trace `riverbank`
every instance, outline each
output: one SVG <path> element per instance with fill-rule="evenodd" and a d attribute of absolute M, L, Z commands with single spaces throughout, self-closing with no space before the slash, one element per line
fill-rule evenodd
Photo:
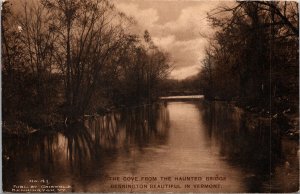
<path fill-rule="evenodd" d="M 214 101 L 223 102 L 231 105 L 240 109 L 250 116 L 246 122 L 249 128 L 256 128 L 261 125 L 273 128 L 271 129 L 280 133 L 280 135 L 285 137 L 289 139 L 299 140 L 299 109 L 295 105 L 295 103 L 291 104 L 283 103 L 279 105 L 271 107 L 271 112 L 270 107 L 266 107 L 254 105 L 249 105 L 242 103 L 237 100 L 212 99 L 211 99 L 205 99 L 208 101 Z"/>
<path fill-rule="evenodd" d="M 242 108 L 242 109 L 249 114 L 252 114 L 257 122 L 261 122 L 270 127 L 274 130 L 278 131 L 281 135 L 294 140 L 299 140 L 299 114 L 296 112 L 292 112 L 290 108 L 286 109 L 282 111 L 278 111 L 271 113 L 263 108 L 260 108 L 252 106 L 248 106 L 244 108 Z"/>

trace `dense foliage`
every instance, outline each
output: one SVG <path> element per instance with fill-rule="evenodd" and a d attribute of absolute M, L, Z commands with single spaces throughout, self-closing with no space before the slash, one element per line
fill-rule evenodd
<path fill-rule="evenodd" d="M 157 98 L 161 80 L 165 79 L 169 71 L 169 66 L 168 56 L 158 48 L 154 44 L 149 33 L 145 31 L 144 37 L 141 38 L 127 30 L 128 26 L 135 25 L 133 19 L 120 12 L 107 0 L 95 0 L 91 1 L 79 0 L 41 0 L 18 2 L 12 0 L 3 2 L 2 9 L 2 66 L 3 100 L 3 120 L 8 123 L 19 121 L 35 127 L 54 124 L 59 121 L 67 122 L 81 118 L 85 114 L 91 114 L 105 110 L 109 107 L 150 102 Z"/>
<path fill-rule="evenodd" d="M 217 30 L 215 36 L 211 38 L 210 43 L 206 50 L 206 58 L 202 61 L 203 67 L 199 75 L 200 83 L 206 97 L 212 99 L 234 100 L 239 102 L 243 106 L 257 106 L 266 110 L 279 111 L 276 109 L 284 110 L 289 108 L 297 112 L 298 108 L 298 80 L 299 76 L 298 69 L 299 58 L 298 45 L 299 30 L 298 26 L 299 18 L 298 6 L 297 2 L 275 2 L 271 1 L 247 2 L 237 2 L 235 7 L 223 7 L 216 10 L 208 16 L 212 26 Z"/>

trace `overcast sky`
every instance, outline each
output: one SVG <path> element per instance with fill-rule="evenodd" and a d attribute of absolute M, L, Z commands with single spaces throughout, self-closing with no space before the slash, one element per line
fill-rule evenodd
<path fill-rule="evenodd" d="M 174 69 L 171 74 L 171 77 L 177 79 L 182 79 L 197 74 L 201 65 L 201 61 L 204 56 L 204 49 L 207 44 L 207 39 L 199 34 L 207 34 L 211 35 L 213 32 L 212 28 L 209 26 L 206 18 L 207 12 L 223 4 L 228 4 L 228 2 L 216 1 L 177 0 L 116 0 L 115 3 L 116 7 L 128 15 L 134 17 L 138 23 L 141 34 L 146 28 L 150 33 L 155 44 L 169 53 L 174 64 Z"/>

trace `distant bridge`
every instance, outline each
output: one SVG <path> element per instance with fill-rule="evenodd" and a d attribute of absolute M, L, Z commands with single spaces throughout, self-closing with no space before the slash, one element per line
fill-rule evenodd
<path fill-rule="evenodd" d="M 172 101 L 183 100 L 191 100 L 204 99 L 204 95 L 189 95 L 187 96 L 173 96 L 159 97 L 160 100 Z"/>

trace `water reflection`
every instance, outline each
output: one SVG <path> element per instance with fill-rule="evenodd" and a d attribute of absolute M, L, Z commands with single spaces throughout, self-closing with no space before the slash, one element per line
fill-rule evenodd
<path fill-rule="evenodd" d="M 100 147 L 108 149 L 114 149 L 118 148 L 122 146 L 131 145 L 135 145 L 141 147 L 151 144 L 157 143 L 161 143 L 165 142 L 168 133 L 169 125 L 169 116 L 168 109 L 162 104 L 154 104 L 150 106 L 143 106 L 124 109 L 118 112 L 114 112 L 101 117 L 91 117 L 86 120 L 85 125 L 88 128 L 96 147 Z"/>
<path fill-rule="evenodd" d="M 99 192 L 114 191 L 109 189 L 109 184 L 106 180 L 106 176 L 144 176 L 148 175 L 157 176 L 211 176 L 217 174 L 222 174 L 228 176 L 229 180 L 225 182 L 222 189 L 213 191 L 218 192 L 285 192 L 296 191 L 299 186 L 298 169 L 299 162 L 297 154 L 299 142 L 282 139 L 276 130 L 276 126 L 272 126 L 270 120 L 247 114 L 240 109 L 226 103 L 216 102 L 197 101 L 193 102 L 176 102 L 160 103 L 147 106 L 133 107 L 121 110 L 103 116 L 87 117 L 84 123 L 78 123 L 60 132 L 51 132 L 39 131 L 25 137 L 17 137 L 3 134 L 3 186 L 5 191 L 11 191 L 12 185 L 26 185 L 30 179 L 46 179 L 54 185 L 68 184 L 72 186 L 72 191 L 81 192 Z M 187 192 L 211 192 L 214 190 L 194 189 Z M 167 190 L 155 190 L 134 190 L 137 191 L 151 191 L 163 192 Z M 182 189 L 177 191 L 182 192 L 187 190 Z M 132 191 L 119 189 L 119 191 Z"/>
<path fill-rule="evenodd" d="M 111 113 L 104 116 L 98 116 L 87 118 L 84 123 L 77 123 L 59 132 L 51 132 L 39 131 L 23 138 L 4 134 L 3 143 L 4 166 L 3 171 L 4 190 L 10 191 L 13 184 L 26 183 L 31 179 L 44 177 L 53 182 L 59 182 L 61 175 L 72 176 L 82 175 L 86 176 L 93 175 L 102 176 L 105 163 L 111 163 L 107 161 L 114 159 L 115 151 L 121 147 L 133 146 L 143 147 L 149 144 L 155 144 L 164 142 L 167 138 L 168 132 L 168 111 L 164 105 L 160 104 L 155 104 L 151 106 L 136 107 L 132 109 L 127 109 Z"/>
<path fill-rule="evenodd" d="M 299 160 L 297 157 L 297 142 L 284 139 L 280 136 L 277 125 L 270 119 L 247 113 L 236 107 L 230 104 L 222 102 L 205 102 L 205 101 L 197 106 L 202 113 L 203 121 L 207 129 L 207 134 L 208 138 L 212 144 L 216 144 L 219 149 L 219 152 L 231 165 L 240 167 L 245 174 L 243 178 L 247 187 L 247 192 L 256 192 L 260 191 L 269 192 L 286 192 L 297 191 L 299 187 L 298 169 Z M 293 170 L 286 168 L 286 164 L 294 163 Z M 279 174 L 278 170 L 287 172 Z M 283 184 L 283 182 L 287 183 L 290 185 Z"/>

